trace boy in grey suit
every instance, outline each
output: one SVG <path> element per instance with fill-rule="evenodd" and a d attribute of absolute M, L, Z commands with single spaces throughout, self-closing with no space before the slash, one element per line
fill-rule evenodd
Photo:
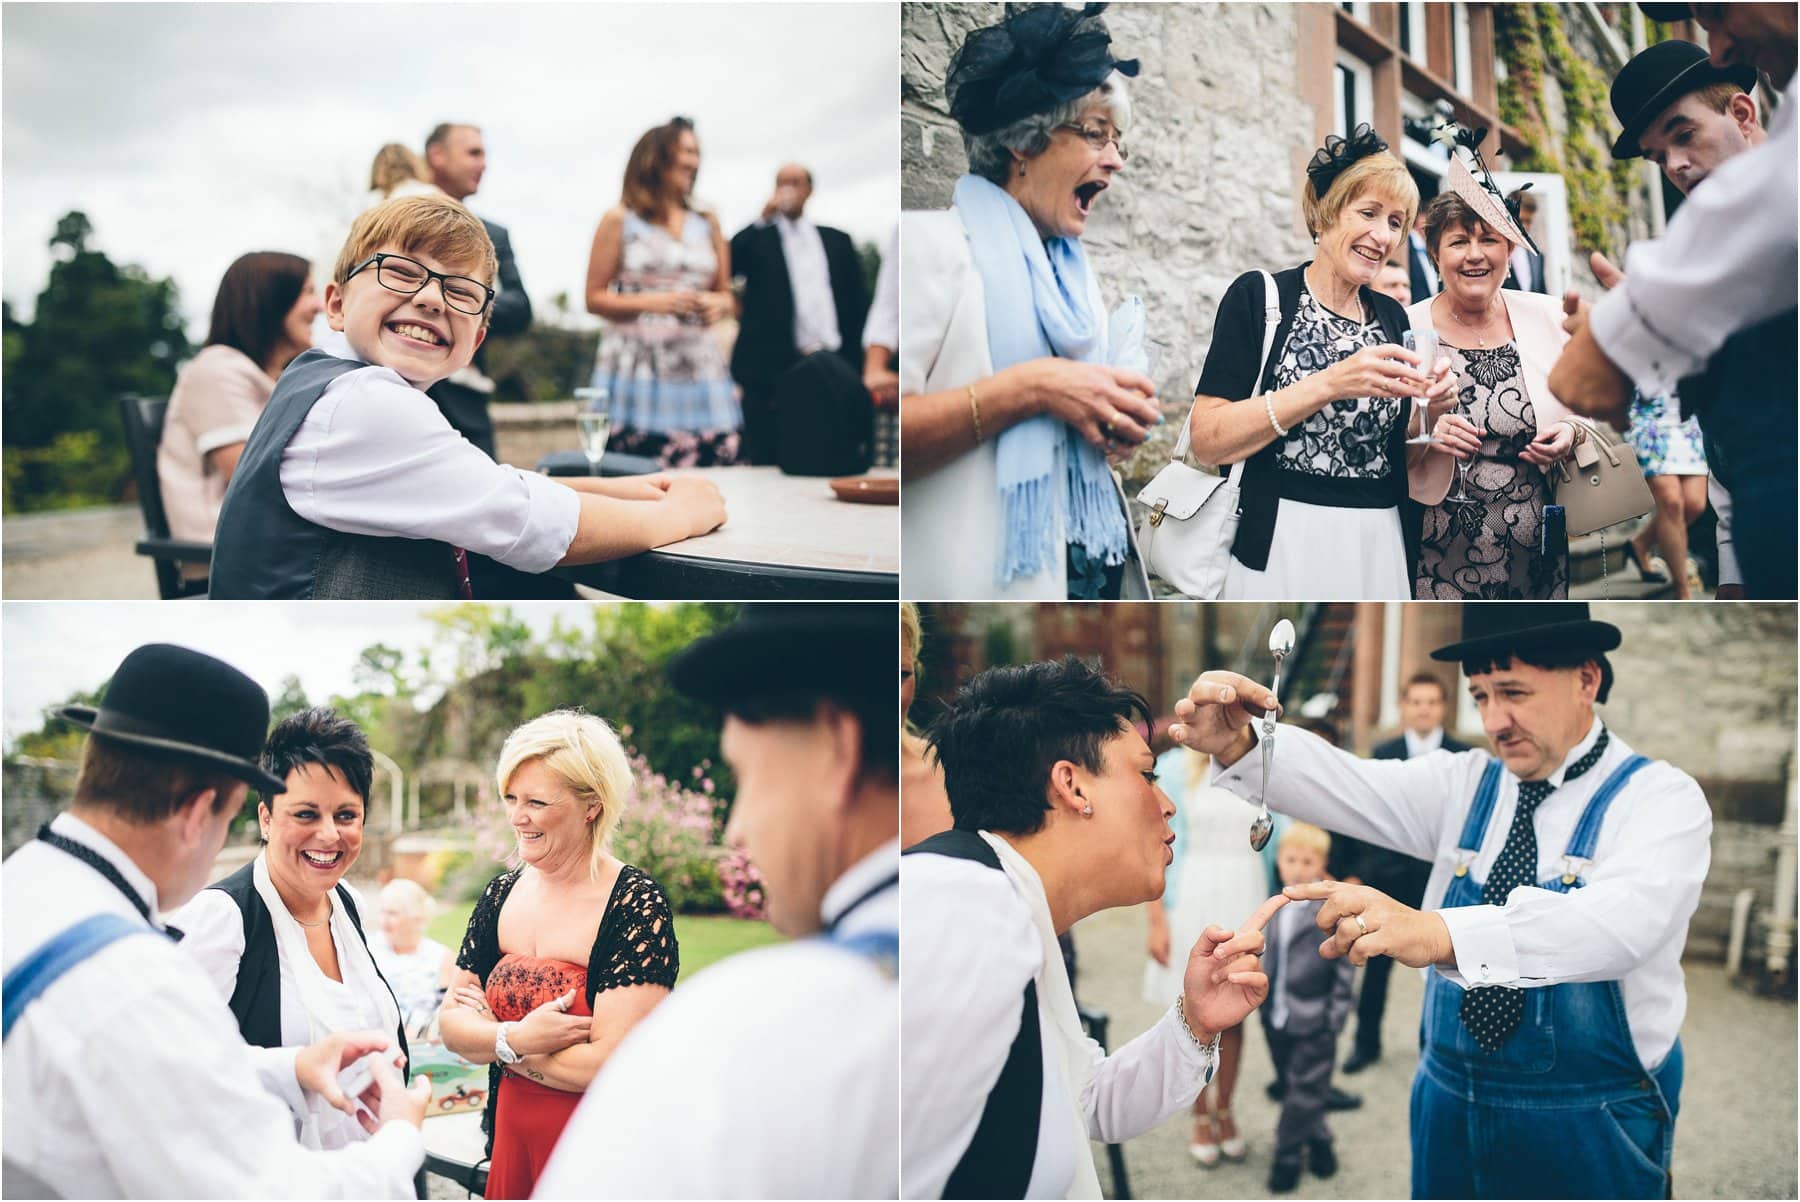
<path fill-rule="evenodd" d="M 1271 920 L 1264 963 L 1270 990 L 1262 1011 L 1279 1077 L 1286 1082 L 1269 1185 L 1274 1192 L 1293 1190 L 1300 1180 L 1303 1153 L 1316 1176 L 1330 1177 L 1338 1166 L 1326 1117 L 1337 1038 L 1352 1008 L 1354 968 L 1345 957 L 1328 961 L 1319 955 L 1318 910 L 1322 902 L 1290 902 Z M 1296 822 L 1285 831 L 1278 846 L 1277 867 L 1283 886 L 1313 882 L 1323 878 L 1332 839 L 1322 828 Z"/>

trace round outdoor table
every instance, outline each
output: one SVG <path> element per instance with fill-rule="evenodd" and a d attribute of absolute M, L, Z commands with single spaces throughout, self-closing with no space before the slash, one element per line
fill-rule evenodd
<path fill-rule="evenodd" d="M 478 1110 L 446 1115 L 428 1113 L 421 1132 L 426 1151 L 422 1172 L 443 1176 L 478 1196 L 485 1190 L 487 1170 L 483 1162 L 486 1140 L 481 1128 L 481 1114 Z"/>
<path fill-rule="evenodd" d="M 699 476 L 713 481 L 724 495 L 727 524 L 711 533 L 620 560 L 555 570 L 563 578 L 616 595 L 647 600 L 801 599 L 808 600 L 897 600 L 899 593 L 899 506 L 852 503 L 837 499 L 826 478 L 790 476 L 771 466 L 738 466 L 721 468 L 675 469 L 673 474 Z M 877 469 L 868 476 L 894 478 L 892 469 Z"/>

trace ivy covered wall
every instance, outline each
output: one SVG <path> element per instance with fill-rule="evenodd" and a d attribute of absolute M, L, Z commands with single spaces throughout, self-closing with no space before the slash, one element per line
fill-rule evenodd
<path fill-rule="evenodd" d="M 1524 137 L 1528 148 L 1510 158 L 1514 169 L 1558 173 L 1565 178 L 1574 237 L 1580 251 L 1599 250 L 1616 260 L 1631 237 L 1631 203 L 1643 203 L 1637 160 L 1612 161 L 1613 119 L 1609 100 L 1610 74 L 1572 40 L 1570 24 L 1578 19 L 1571 9 L 1550 2 L 1494 5 L 1495 50 L 1507 69 L 1499 88 L 1500 117 Z"/>

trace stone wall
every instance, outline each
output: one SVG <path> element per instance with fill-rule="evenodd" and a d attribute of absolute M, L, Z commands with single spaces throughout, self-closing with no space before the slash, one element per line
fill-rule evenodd
<path fill-rule="evenodd" d="M 1131 84 L 1134 117 L 1127 135 L 1131 161 L 1096 205 L 1084 239 L 1109 307 L 1131 293 L 1145 299 L 1151 338 L 1168 348 L 1156 376 L 1168 420 L 1127 468 L 1127 477 L 1151 475 L 1166 459 L 1206 355 L 1218 302 L 1231 281 L 1246 270 L 1290 267 L 1308 257 L 1310 242 L 1299 219 L 1299 164 L 1312 147 L 1314 117 L 1298 94 L 1296 16 L 1291 5 L 1233 4 L 1118 4 L 1106 11 L 1116 55 L 1141 59 L 1141 73 Z M 1001 4 L 909 4 L 902 6 L 902 204 L 905 209 L 943 208 L 967 163 L 960 134 L 947 112 L 942 83 L 950 58 L 969 30 L 1001 19 Z"/>

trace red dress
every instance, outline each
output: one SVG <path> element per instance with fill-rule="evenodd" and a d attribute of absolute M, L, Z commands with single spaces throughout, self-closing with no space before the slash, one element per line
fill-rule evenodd
<path fill-rule="evenodd" d="M 496 1099 L 493 1152 L 485 1197 L 492 1199 L 528 1199 L 582 1093 L 561 1090 L 526 1079 L 511 1070 L 502 1073 Z M 520 1022 L 531 1010 L 571 990 L 577 996 L 567 1013 L 591 1017 L 592 1009 L 585 995 L 586 967 L 564 961 L 506 953 L 488 977 L 486 992 L 488 1003 L 499 1022 Z"/>

